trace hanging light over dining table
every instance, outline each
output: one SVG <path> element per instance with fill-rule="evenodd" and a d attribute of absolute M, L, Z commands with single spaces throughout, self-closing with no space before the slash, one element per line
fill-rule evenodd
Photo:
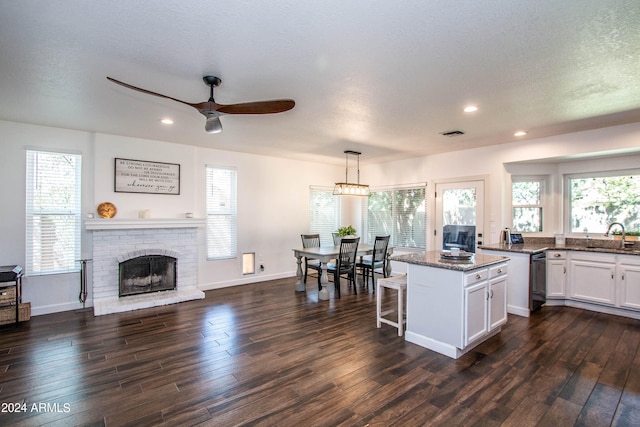
<path fill-rule="evenodd" d="M 334 188 L 333 195 L 345 195 L 366 196 L 370 196 L 370 191 L 369 186 L 364 184 L 360 184 L 359 180 L 360 176 L 359 165 L 359 156 L 362 154 L 359 152 L 349 150 L 345 150 L 346 165 L 346 169 L 345 182 L 336 183 Z M 349 169 L 348 164 L 349 155 L 353 155 L 357 156 L 357 183 L 349 183 L 348 176 Z"/>

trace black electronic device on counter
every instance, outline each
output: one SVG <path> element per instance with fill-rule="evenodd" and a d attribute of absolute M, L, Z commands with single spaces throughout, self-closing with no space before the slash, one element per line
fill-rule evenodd
<path fill-rule="evenodd" d="M 521 233 L 511 233 L 510 237 L 511 241 L 511 244 L 524 244 L 524 240 Z"/>

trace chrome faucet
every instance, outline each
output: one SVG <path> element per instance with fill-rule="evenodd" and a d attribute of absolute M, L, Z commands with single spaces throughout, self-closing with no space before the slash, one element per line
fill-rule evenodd
<path fill-rule="evenodd" d="M 626 234 L 625 233 L 625 229 L 623 224 L 618 222 L 614 222 L 610 223 L 604 235 L 606 237 L 608 237 L 611 229 L 613 225 L 618 225 L 621 227 L 622 231 L 621 249 L 625 249 L 625 238 Z"/>

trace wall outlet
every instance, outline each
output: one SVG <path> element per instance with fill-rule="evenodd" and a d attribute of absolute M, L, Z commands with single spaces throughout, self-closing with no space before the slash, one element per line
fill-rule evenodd
<path fill-rule="evenodd" d="M 260 264 L 260 270 L 262 273 L 265 269 L 264 265 L 262 264 Z"/>

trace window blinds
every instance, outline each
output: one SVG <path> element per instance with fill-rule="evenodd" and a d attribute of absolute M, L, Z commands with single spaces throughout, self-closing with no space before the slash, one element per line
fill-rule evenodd
<path fill-rule="evenodd" d="M 206 199 L 207 221 L 206 227 L 207 259 L 218 259 L 233 258 L 237 256 L 237 171 L 231 168 L 206 166 Z"/>
<path fill-rule="evenodd" d="M 77 261 L 80 257 L 81 209 L 81 155 L 28 150 L 26 162 L 26 273 L 32 275 L 71 272 L 79 269 Z"/>
<path fill-rule="evenodd" d="M 316 234 L 320 234 L 321 241 L 321 245 L 333 245 L 333 240 L 332 233 L 338 230 L 340 219 L 340 197 L 333 196 L 333 188 L 315 187 L 310 187 L 309 210 L 309 233 Z"/>
<path fill-rule="evenodd" d="M 366 224 L 367 233 L 366 241 L 372 243 L 376 236 L 390 235 L 390 245 L 401 248 L 426 248 L 426 230 L 425 226 L 426 218 L 425 199 L 426 187 L 418 187 L 416 188 L 400 188 L 376 191 L 372 190 L 368 200 Z"/>

